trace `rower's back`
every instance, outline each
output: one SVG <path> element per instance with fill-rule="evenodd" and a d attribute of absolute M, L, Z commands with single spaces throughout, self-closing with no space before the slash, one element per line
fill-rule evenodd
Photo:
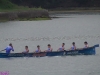
<path fill-rule="evenodd" d="M 14 51 L 12 43 L 10 43 L 9 46 L 8 46 L 3 50 L 6 50 L 6 54 L 7 52 L 8 54 L 12 51 L 10 50 Z"/>
<path fill-rule="evenodd" d="M 75 42 L 73 42 L 72 45 L 71 50 L 76 50 Z"/>
<path fill-rule="evenodd" d="M 21 52 L 24 53 L 29 53 L 29 51 L 28 46 L 25 46 L 25 51 Z"/>
<path fill-rule="evenodd" d="M 83 48 L 88 48 L 89 47 L 87 41 L 84 42 L 85 47 Z"/>

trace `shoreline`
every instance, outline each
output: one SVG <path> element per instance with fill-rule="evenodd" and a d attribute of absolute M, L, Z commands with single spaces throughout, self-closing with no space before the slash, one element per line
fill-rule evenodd
<path fill-rule="evenodd" d="M 60 13 L 64 14 L 65 12 L 65 14 L 70 13 L 100 13 L 100 10 L 78 10 L 74 9 L 76 10 L 49 10 L 49 14 L 62 14 Z"/>
<path fill-rule="evenodd" d="M 20 21 L 27 21 L 40 20 L 50 20 L 51 19 L 47 10 L 43 9 L 39 10 L 33 10 L 19 11 L 14 11 L 4 12 L 0 12 L 0 22 L 5 21 L 17 21 L 15 20 Z"/>
<path fill-rule="evenodd" d="M 0 22 L 11 21 L 32 21 L 45 20 L 51 20 L 51 18 L 55 18 L 56 17 L 52 17 L 49 15 L 60 14 L 86 14 L 84 13 L 88 14 L 86 13 L 91 14 L 95 14 L 95 13 L 99 14 L 100 12 L 99 8 L 97 11 L 97 9 L 93 10 L 94 9 L 90 10 L 82 10 L 84 9 L 80 10 L 79 9 L 77 10 L 78 9 L 70 10 L 48 10 L 42 9 L 40 10 L 28 10 L 24 11 L 26 10 L 22 11 L 24 10 L 20 11 L 12 11 L 4 12 L 0 12 Z"/>

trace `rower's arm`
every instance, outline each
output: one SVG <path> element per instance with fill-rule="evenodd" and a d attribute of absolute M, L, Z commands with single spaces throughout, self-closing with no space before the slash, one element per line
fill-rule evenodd
<path fill-rule="evenodd" d="M 7 46 L 6 48 L 3 50 L 7 50 Z"/>
<path fill-rule="evenodd" d="M 14 49 L 12 47 L 12 51 L 14 51 Z"/>
<path fill-rule="evenodd" d="M 52 47 L 50 51 L 52 52 L 53 48 L 52 50 Z"/>
<path fill-rule="evenodd" d="M 76 50 L 76 45 L 75 48 L 74 50 Z"/>
<path fill-rule="evenodd" d="M 27 52 L 28 54 L 29 50 L 27 50 Z"/>
<path fill-rule="evenodd" d="M 0 51 L 1 52 L 2 51 L 6 51 L 4 50 L 6 49 Z"/>
<path fill-rule="evenodd" d="M 65 48 L 63 46 L 63 50 L 65 50 Z"/>

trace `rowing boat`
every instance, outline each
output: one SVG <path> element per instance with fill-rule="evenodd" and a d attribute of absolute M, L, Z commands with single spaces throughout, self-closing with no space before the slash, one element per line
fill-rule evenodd
<path fill-rule="evenodd" d="M 99 45 L 98 43 L 97 45 L 95 45 L 91 47 L 86 48 L 82 48 L 74 50 L 69 50 L 59 51 L 47 52 L 33 53 L 12 53 L 8 54 L 4 53 L 0 53 L 0 58 L 4 58 L 15 57 L 38 57 L 51 56 L 61 56 L 74 55 L 95 55 L 96 53 L 95 48 L 100 46 Z"/>

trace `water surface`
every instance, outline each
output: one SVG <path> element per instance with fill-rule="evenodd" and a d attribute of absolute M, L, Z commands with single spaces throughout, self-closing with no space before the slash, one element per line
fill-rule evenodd
<path fill-rule="evenodd" d="M 65 45 L 66 43 L 65 48 L 68 49 L 71 47 L 71 44 L 73 41 L 76 42 L 77 49 L 78 48 L 84 47 L 84 41 L 88 41 L 90 47 L 96 44 L 100 44 L 100 15 L 98 14 L 57 14 L 51 16 L 57 16 L 62 18 L 53 18 L 52 20 L 40 21 L 14 21 L 4 22 L 0 23 L 0 50 L 4 49 L 10 42 L 14 44 L 13 45 L 16 53 L 17 52 L 21 52 L 24 50 L 24 46 L 27 45 L 29 46 L 30 53 L 36 50 L 36 46 L 40 44 L 41 48 L 42 51 L 47 49 L 47 44 L 51 44 L 53 49 L 53 50 L 57 50 L 61 45 L 64 41 Z M 57 57 L 51 57 L 33 58 L 22 58 L 0 59 L 0 71 L 9 71 L 9 75 L 100 75 L 100 48 L 97 48 L 96 50 L 97 54 L 92 56 L 75 56 Z"/>

